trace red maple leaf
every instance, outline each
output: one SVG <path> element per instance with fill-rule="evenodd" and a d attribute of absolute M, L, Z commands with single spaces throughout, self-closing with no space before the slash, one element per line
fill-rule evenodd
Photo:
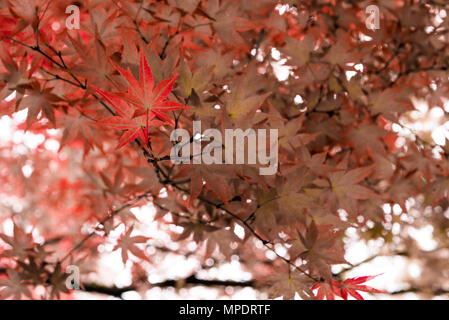
<path fill-rule="evenodd" d="M 163 126 L 165 124 L 158 120 L 154 120 L 148 121 L 147 117 L 143 116 L 132 118 L 128 118 L 117 116 L 112 116 L 97 122 L 98 126 L 99 125 L 109 126 L 119 130 L 127 130 L 121 137 L 119 141 L 118 149 L 124 146 L 139 137 L 144 141 L 147 142 L 149 137 L 148 128 L 151 127 Z"/>
<path fill-rule="evenodd" d="M 368 281 L 378 276 L 376 275 L 374 276 L 366 276 L 346 279 L 343 283 L 337 282 L 339 281 L 334 281 L 334 285 L 336 285 L 338 294 L 341 297 L 346 300 L 348 299 L 348 294 L 352 296 L 358 300 L 364 300 L 363 297 L 356 291 L 360 291 L 372 293 L 383 293 L 385 292 L 365 285 L 360 285 L 360 284 Z"/>
<path fill-rule="evenodd" d="M 335 288 L 330 284 L 327 282 L 317 282 L 311 289 L 313 290 L 317 289 L 316 298 L 319 300 L 324 300 L 325 297 L 328 300 L 335 300 L 335 291 L 334 293 Z"/>
<path fill-rule="evenodd" d="M 127 130 L 120 139 L 118 148 L 122 147 L 139 137 L 146 143 L 148 142 L 148 127 L 164 126 L 164 122 L 156 120 L 151 120 L 157 117 L 173 125 L 173 120 L 163 112 L 192 108 L 173 101 L 166 100 L 172 89 L 177 77 L 177 74 L 170 78 L 162 81 L 155 87 L 153 75 L 145 57 L 143 49 L 140 52 L 140 60 L 139 83 L 134 77 L 129 69 L 125 70 L 115 64 L 115 67 L 128 83 L 128 93 L 119 92 L 115 93 L 103 91 L 95 86 L 92 86 L 112 107 L 118 115 L 107 118 L 97 122 L 96 124 L 110 126 L 120 130 Z"/>
<path fill-rule="evenodd" d="M 132 253 L 135 256 L 139 258 L 144 260 L 149 261 L 149 260 L 144 251 L 144 250 L 140 249 L 136 244 L 144 243 L 151 238 L 144 236 L 131 236 L 132 230 L 133 232 L 133 227 L 131 227 L 123 234 L 119 238 L 116 245 L 113 250 L 121 249 L 121 254 L 124 265 L 128 259 L 128 251 Z"/>
<path fill-rule="evenodd" d="M 183 105 L 175 101 L 166 100 L 171 91 L 178 76 L 177 74 L 170 78 L 163 80 L 155 87 L 153 75 L 145 57 L 143 49 L 140 52 L 139 82 L 136 80 L 129 69 L 125 70 L 119 66 L 114 65 L 117 70 L 127 82 L 128 86 L 128 90 L 126 93 L 122 92 L 111 93 L 105 92 L 93 86 L 96 91 L 112 105 L 117 112 L 123 112 L 125 108 L 124 103 L 113 97 L 117 97 L 136 107 L 133 116 L 138 116 L 146 114 L 148 120 L 157 117 L 162 120 L 166 121 L 173 124 L 173 120 L 165 114 L 165 112 L 183 109 L 189 109 L 193 107 Z"/>

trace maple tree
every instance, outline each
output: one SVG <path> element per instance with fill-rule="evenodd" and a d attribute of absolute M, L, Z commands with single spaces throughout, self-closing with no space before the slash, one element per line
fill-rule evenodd
<path fill-rule="evenodd" d="M 425 276 L 409 280 L 409 291 L 436 294 L 445 293 L 449 278 L 447 259 L 449 240 L 449 146 L 445 141 L 437 143 L 432 135 L 432 124 L 423 129 L 414 124 L 427 121 L 429 116 L 421 111 L 423 103 L 441 114 L 438 126 L 445 129 L 447 141 L 449 42 L 448 4 L 441 0 L 344 1 L 330 0 L 260 0 L 256 2 L 239 0 L 119 0 L 95 1 L 8 0 L 0 2 L 0 117 L 16 120 L 13 130 L 22 134 L 0 141 L 0 298 L 73 298 L 74 291 L 66 288 L 67 266 L 78 266 L 81 272 L 80 290 L 118 295 L 131 290 L 143 294 L 153 286 L 251 286 L 272 298 L 333 299 L 364 299 L 360 292 L 387 293 L 363 284 L 375 277 L 371 274 L 348 278 L 345 274 L 356 267 L 345 259 L 347 234 L 354 231 L 362 241 L 380 240 L 383 248 L 377 255 L 400 256 L 419 262 Z M 238 164 L 176 163 L 170 158 L 172 130 L 183 129 L 190 133 L 189 145 L 208 144 L 192 132 L 192 121 L 201 121 L 202 129 L 278 129 L 278 166 L 275 175 L 259 175 L 259 168 L 265 164 Z M 97 284 L 89 277 L 103 272 L 100 261 L 104 252 L 120 252 L 120 259 L 132 275 L 131 285 L 120 288 Z M 168 255 L 195 256 L 199 266 L 188 278 L 153 282 L 148 280 Z M 201 279 L 196 273 L 237 259 L 253 280 L 244 282 Z M 430 225 L 437 246 L 425 251 L 409 232 Z M 367 28 L 365 7 L 374 3 L 380 10 L 380 28 Z M 80 29 L 66 27 L 66 7 L 76 5 L 80 12 Z M 135 209 L 149 207 L 158 229 L 166 238 L 145 225 Z"/>

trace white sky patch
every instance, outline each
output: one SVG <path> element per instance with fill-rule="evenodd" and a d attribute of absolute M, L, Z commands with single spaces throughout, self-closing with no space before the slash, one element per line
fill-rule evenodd
<path fill-rule="evenodd" d="M 54 139 L 46 139 L 45 135 L 41 134 L 35 134 L 29 131 L 17 130 L 17 126 L 25 121 L 27 116 L 27 108 L 14 113 L 12 116 L 4 116 L 0 118 L 0 145 L 6 145 L 12 141 L 16 145 L 14 149 L 17 153 L 22 154 L 27 153 L 26 148 L 22 150 L 24 146 L 30 149 L 34 149 L 43 143 L 45 148 L 50 151 L 57 152 L 60 145 L 58 140 Z M 60 129 L 50 129 L 46 131 L 48 135 L 56 136 L 60 134 Z"/>
<path fill-rule="evenodd" d="M 282 59 L 278 61 L 272 61 L 271 64 L 272 67 L 275 75 L 279 81 L 283 81 L 287 80 L 291 72 L 292 67 L 284 64 L 288 60 L 286 59 Z"/>
<path fill-rule="evenodd" d="M 376 253 L 376 251 L 371 248 L 364 242 L 360 241 L 356 241 L 346 248 L 345 259 L 349 262 L 353 264 L 356 264 L 368 258 L 372 255 Z"/>
<path fill-rule="evenodd" d="M 447 122 L 444 126 L 440 126 L 433 130 L 431 136 L 435 143 L 441 146 L 444 146 L 446 143 L 446 139 L 449 139 L 449 122 Z"/>
<path fill-rule="evenodd" d="M 234 231 L 234 232 L 240 239 L 244 239 L 245 233 L 245 231 L 243 227 L 237 224 L 235 224 Z"/>
<path fill-rule="evenodd" d="M 412 102 L 415 108 L 415 110 L 409 112 L 410 117 L 414 121 L 406 123 L 405 128 L 397 128 L 401 126 L 395 125 L 392 126 L 392 130 L 404 136 L 409 136 L 415 133 L 425 132 L 429 132 L 435 144 L 442 146 L 446 145 L 446 140 L 449 139 L 449 121 L 444 121 L 445 113 L 447 102 L 445 103 L 444 110 L 437 106 L 430 108 L 426 100 L 412 98 Z"/>
<path fill-rule="evenodd" d="M 265 253 L 266 257 L 271 260 L 275 260 L 277 256 L 276 255 L 275 253 L 270 250 L 267 250 Z"/>
<path fill-rule="evenodd" d="M 281 15 L 281 16 L 289 9 L 289 5 L 285 4 L 278 4 L 277 6 L 276 4 L 275 10 L 278 11 L 279 15 Z"/>
<path fill-rule="evenodd" d="M 142 300 L 142 298 L 141 296 L 138 292 L 134 291 L 128 291 L 122 294 L 122 298 L 125 300 Z"/>
<path fill-rule="evenodd" d="M 108 254 L 104 254 L 100 262 L 102 273 L 102 278 L 106 280 L 108 278 L 113 280 L 113 284 L 119 287 L 124 287 L 129 285 L 132 283 L 131 268 L 131 264 L 127 263 L 124 268 L 121 256 L 121 250 L 117 250 Z M 109 272 L 109 276 L 103 274 L 103 273 Z"/>
<path fill-rule="evenodd" d="M 25 165 L 21 168 L 22 172 L 26 178 L 30 177 L 34 170 L 32 166 L 28 164 Z"/>
<path fill-rule="evenodd" d="M 130 210 L 140 222 L 147 224 L 145 225 L 151 226 L 154 224 L 153 221 L 156 211 L 155 207 L 153 205 L 149 204 L 144 206 L 131 208 Z M 150 230 L 153 231 L 155 230 Z"/>
<path fill-rule="evenodd" d="M 419 229 L 413 228 L 409 228 L 409 232 L 410 236 L 416 240 L 421 249 L 425 251 L 429 251 L 433 250 L 437 248 L 438 244 L 433 238 L 433 226 L 429 225 L 426 226 Z"/>
<path fill-rule="evenodd" d="M 59 129 L 48 129 L 47 128 L 46 133 L 51 136 L 55 136 L 59 134 L 62 131 Z"/>
<path fill-rule="evenodd" d="M 280 51 L 273 47 L 271 50 L 271 57 L 275 60 L 280 60 Z"/>
<path fill-rule="evenodd" d="M 393 291 L 401 290 L 406 288 L 407 284 L 401 280 L 408 265 L 408 262 L 406 258 L 399 256 L 392 257 L 380 256 L 370 262 L 353 269 L 346 274 L 347 277 L 370 276 L 378 275 L 378 276 L 365 284 L 380 290 Z M 362 292 L 362 296 L 366 298 L 376 298 L 376 296 L 371 296 Z"/>
<path fill-rule="evenodd" d="M 58 141 L 54 139 L 49 139 L 45 141 L 44 145 L 47 150 L 51 151 L 56 152 L 58 151 L 60 146 L 59 141 Z"/>
<path fill-rule="evenodd" d="M 0 118 L 0 145 L 4 145 L 12 139 L 13 125 L 13 121 L 10 117 L 6 116 L 4 116 Z"/>
<path fill-rule="evenodd" d="M 373 38 L 365 34 L 361 33 L 359 33 L 359 37 L 362 42 L 369 41 L 373 40 Z"/>
<path fill-rule="evenodd" d="M 416 263 L 412 262 L 413 263 L 410 263 L 408 267 L 408 271 L 411 277 L 415 279 L 419 278 L 422 272 L 422 270 L 420 266 Z"/>
<path fill-rule="evenodd" d="M 2 225 L 3 233 L 8 236 L 13 236 L 14 232 L 13 233 L 14 225 L 13 220 L 11 219 L 6 219 L 3 223 Z"/>
<path fill-rule="evenodd" d="M 355 71 L 346 71 L 345 74 L 348 81 L 358 73 Z"/>
<path fill-rule="evenodd" d="M 348 213 L 343 209 L 338 209 L 337 211 L 341 220 L 343 221 L 347 221 L 348 219 L 347 220 L 348 216 Z"/>
<path fill-rule="evenodd" d="M 398 235 L 399 234 L 401 229 L 401 225 L 399 223 L 395 222 L 394 224 L 393 222 L 392 228 L 392 232 L 394 235 Z"/>
<path fill-rule="evenodd" d="M 280 244 L 276 244 L 275 247 L 275 249 L 276 253 L 283 257 L 286 257 L 287 251 L 287 250 L 284 246 Z"/>
<path fill-rule="evenodd" d="M 304 102 L 304 101 L 301 95 L 297 94 L 294 98 L 294 103 L 296 104 L 300 104 Z"/>
<path fill-rule="evenodd" d="M 25 109 L 14 113 L 11 117 L 9 116 L 4 116 L 0 118 L 0 145 L 5 144 L 9 142 L 14 139 L 13 138 L 14 134 L 17 132 L 16 127 L 21 123 L 26 120 L 27 114 L 27 110 Z"/>
<path fill-rule="evenodd" d="M 394 215 L 398 215 L 402 213 L 402 209 L 400 205 L 398 204 L 394 204 L 393 207 L 393 213 Z"/>
<path fill-rule="evenodd" d="M 216 267 L 211 268 L 208 270 L 202 270 L 198 273 L 198 277 L 209 280 L 214 279 L 218 279 L 223 281 L 227 280 L 238 281 L 247 281 L 252 279 L 251 273 L 242 270 L 242 267 L 240 262 L 236 260 L 230 261 L 232 262 L 222 264 L 218 268 Z"/>
<path fill-rule="evenodd" d="M 412 98 L 412 102 L 416 110 L 417 110 L 422 113 L 424 113 L 428 111 L 429 107 L 427 101 L 420 99 Z"/>
<path fill-rule="evenodd" d="M 364 68 L 363 64 L 355 64 L 354 67 L 355 69 L 361 72 L 363 72 Z"/>
<path fill-rule="evenodd" d="M 166 188 L 162 188 L 159 193 L 159 197 L 164 198 L 166 198 L 168 195 L 167 190 Z"/>
<path fill-rule="evenodd" d="M 376 275 L 378 276 L 365 284 L 381 290 L 390 291 L 396 291 L 405 289 L 409 286 L 404 278 L 404 274 L 408 274 L 412 277 L 420 275 L 421 269 L 418 265 L 414 266 L 409 262 L 407 258 L 400 256 L 383 256 L 381 249 L 383 245 L 383 241 L 380 237 L 378 240 L 362 241 L 358 238 L 356 229 L 352 228 L 348 228 L 346 232 L 346 237 L 350 240 L 345 244 L 346 251 L 345 258 L 349 263 L 356 264 L 374 256 L 378 257 L 353 269 L 344 274 L 346 278 L 365 276 L 372 276 Z M 366 299 L 392 299 L 388 294 L 380 294 L 372 295 L 362 292 L 361 295 Z M 342 266 L 337 265 L 332 268 L 332 272 L 338 272 L 342 270 Z M 384 211 L 392 212 L 390 206 L 384 205 Z M 415 298 L 418 296 L 414 295 L 403 298 Z M 427 230 L 427 238 L 429 233 Z"/>

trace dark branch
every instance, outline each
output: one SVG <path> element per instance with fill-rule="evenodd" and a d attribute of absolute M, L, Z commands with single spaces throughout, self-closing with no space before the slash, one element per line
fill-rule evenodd
<path fill-rule="evenodd" d="M 167 280 L 162 282 L 151 284 L 151 287 L 156 287 L 165 288 L 169 287 L 190 286 L 195 286 L 218 287 L 222 286 L 243 287 L 253 287 L 256 283 L 253 281 L 241 281 L 243 282 L 228 280 L 206 280 L 197 278 L 194 274 L 184 279 L 174 280 Z M 82 291 L 105 294 L 117 297 L 121 297 L 122 294 L 129 291 L 133 291 L 138 288 L 135 286 L 129 286 L 120 288 L 115 286 L 110 287 L 97 284 L 93 283 L 84 283 L 83 288 L 79 289 Z"/>

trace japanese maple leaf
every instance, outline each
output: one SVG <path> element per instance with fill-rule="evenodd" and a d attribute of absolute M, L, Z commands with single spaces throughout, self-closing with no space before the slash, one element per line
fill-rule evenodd
<path fill-rule="evenodd" d="M 317 273 L 330 282 L 332 276 L 330 268 L 330 264 L 337 264 L 346 263 L 344 256 L 344 251 L 337 238 L 343 233 L 332 229 L 328 226 L 321 226 L 318 228 L 312 219 L 312 222 L 307 228 L 305 235 L 303 235 L 298 231 L 299 240 L 300 240 L 305 250 L 299 254 L 300 258 L 307 261 L 307 264 L 310 270 L 319 272 Z"/>
<path fill-rule="evenodd" d="M 309 36 L 305 36 L 301 42 L 294 38 L 287 38 L 285 42 L 286 42 L 286 46 L 282 51 L 289 57 L 294 65 L 300 67 L 306 64 L 309 60 L 309 56 L 315 45 L 314 40 Z"/>
<path fill-rule="evenodd" d="M 41 87 L 40 83 L 35 83 L 31 84 L 32 89 L 28 93 L 21 101 L 19 105 L 19 109 L 27 108 L 27 120 L 26 118 L 27 129 L 29 129 L 33 123 L 34 123 L 38 120 L 38 116 L 40 113 L 53 123 L 56 121 L 55 116 L 55 108 L 60 101 L 61 103 L 61 98 L 52 92 L 53 88 L 47 88 Z"/>
<path fill-rule="evenodd" d="M 393 121 L 397 121 L 397 116 L 394 115 L 394 113 L 401 113 L 407 110 L 406 106 L 398 99 L 400 92 L 396 89 L 388 89 L 381 92 L 374 93 L 370 95 L 369 99 L 371 104 L 370 110 L 373 115 L 382 114 L 388 119 Z"/>
<path fill-rule="evenodd" d="M 61 116 L 62 122 L 65 126 L 62 136 L 59 150 L 61 150 L 66 146 L 78 139 L 84 142 L 84 150 L 86 154 L 93 146 L 102 147 L 101 140 L 94 138 L 98 133 L 98 129 L 94 125 L 88 118 L 81 116 L 77 116 L 69 114 Z"/>
<path fill-rule="evenodd" d="M 373 172 L 374 166 L 368 166 L 366 167 L 357 168 L 346 172 L 342 171 L 329 173 L 330 191 L 327 195 L 329 197 L 331 205 L 334 208 L 338 206 L 351 213 L 354 209 L 355 200 L 379 199 L 382 197 L 369 188 L 361 185 L 360 183 L 366 179 Z"/>
<path fill-rule="evenodd" d="M 150 127 L 156 127 L 163 126 L 165 123 L 158 120 L 150 120 L 145 116 L 141 116 L 134 118 L 129 118 L 117 116 L 112 116 L 97 122 L 98 125 L 109 126 L 119 130 L 127 130 L 121 137 L 118 144 L 117 148 L 120 148 L 133 141 L 138 137 L 142 139 L 146 144 L 148 140 L 149 136 L 148 129 Z"/>
<path fill-rule="evenodd" d="M 356 153 L 361 156 L 368 154 L 376 154 L 385 155 L 386 151 L 380 139 L 386 135 L 385 131 L 376 125 L 368 124 L 365 123 L 358 126 L 352 127 L 346 132 L 347 138 L 349 144 L 354 147 Z"/>
<path fill-rule="evenodd" d="M 347 172 L 334 172 L 329 174 L 329 178 L 331 185 L 332 190 L 336 193 L 338 197 L 342 198 L 348 196 L 355 199 L 362 199 L 377 198 L 380 196 L 375 193 L 366 187 L 360 185 L 358 184 L 371 174 L 373 170 L 373 166 L 363 167 L 354 169 Z"/>
<path fill-rule="evenodd" d="M 109 179 L 106 175 L 101 172 L 99 174 L 102 180 L 106 187 L 103 192 L 108 193 L 112 195 L 120 195 L 123 191 L 124 176 L 121 168 L 119 168 L 116 173 L 113 179 L 114 180 Z"/>
<path fill-rule="evenodd" d="M 177 225 L 181 226 L 184 229 L 182 233 L 176 237 L 177 241 L 189 238 L 192 235 L 193 240 L 198 243 L 202 241 L 206 240 L 206 233 L 209 233 L 214 232 L 218 230 L 218 228 L 213 226 L 197 222 L 184 222 Z"/>
<path fill-rule="evenodd" d="M 308 196 L 301 190 L 308 175 L 307 174 L 305 169 L 302 168 L 297 171 L 289 174 L 284 184 L 279 186 L 278 189 L 277 196 L 275 200 L 281 212 L 289 217 L 295 221 L 299 220 L 304 222 L 304 209 L 315 209 L 316 205 L 312 201 L 312 199 Z"/>
<path fill-rule="evenodd" d="M 104 45 L 104 43 L 98 38 L 98 34 L 94 34 L 95 37 L 90 46 L 92 50 L 87 50 L 83 44 L 80 35 L 76 40 L 69 36 L 70 42 L 66 40 L 66 45 L 73 48 L 75 52 L 80 59 L 79 63 L 74 66 L 72 70 L 76 73 L 88 78 L 92 82 L 98 85 L 103 83 L 108 80 L 109 76 L 114 70 L 113 66 L 104 58 L 110 56 L 110 47 Z"/>
<path fill-rule="evenodd" d="M 22 280 L 20 276 L 16 271 L 12 270 L 8 270 L 8 280 L 0 280 L 0 287 L 4 287 L 0 291 L 0 298 L 5 299 L 11 297 L 16 300 L 19 300 L 22 296 L 32 297 L 31 293 L 28 288 L 28 287 Z"/>
<path fill-rule="evenodd" d="M 246 118 L 251 114 L 254 121 L 260 121 L 261 115 L 255 113 L 257 108 L 261 106 L 264 102 L 271 94 L 271 93 L 258 94 L 254 92 L 254 83 L 261 80 L 246 74 L 246 76 L 238 79 L 231 87 L 231 94 L 227 98 L 226 103 L 227 116 L 233 121 L 241 121 Z"/>
<path fill-rule="evenodd" d="M 301 274 L 297 271 L 292 271 L 289 275 L 281 274 L 276 274 L 268 278 L 267 281 L 270 285 L 269 292 L 269 298 L 276 298 L 282 296 L 283 299 L 289 300 L 294 299 L 296 292 L 303 300 L 309 299 L 313 297 L 313 293 L 310 288 L 310 280 L 303 274 Z"/>
<path fill-rule="evenodd" d="M 155 87 L 153 75 L 150 67 L 147 62 L 143 49 L 140 52 L 139 82 L 136 80 L 129 69 L 125 70 L 119 66 L 114 66 L 126 81 L 128 85 L 128 90 L 125 94 L 121 92 L 113 93 L 104 92 L 96 87 L 92 87 L 117 110 L 124 111 L 124 104 L 113 98 L 117 97 L 127 102 L 136 107 L 132 116 L 137 116 L 145 114 L 148 119 L 157 118 L 173 124 L 173 120 L 165 114 L 165 112 L 182 109 L 190 109 L 190 106 L 186 106 L 174 101 L 166 100 L 172 89 L 178 75 L 176 74 L 171 78 L 163 80 Z"/>
<path fill-rule="evenodd" d="M 270 193 L 261 193 L 258 200 L 258 205 L 254 215 L 255 218 L 254 223 L 259 232 L 269 238 L 273 238 L 276 234 L 277 227 L 277 222 L 276 213 L 279 211 L 277 203 L 273 200 L 275 195 L 273 191 Z"/>
<path fill-rule="evenodd" d="M 36 263 L 36 259 L 33 256 L 29 255 L 28 258 L 28 262 L 21 261 L 17 261 L 17 262 L 21 267 L 23 270 L 22 276 L 23 280 L 30 280 L 35 283 L 39 283 L 41 280 L 42 273 L 46 272 L 45 271 L 44 269 L 45 267 L 44 263 Z M 40 248 L 41 252 L 45 249 Z M 46 251 L 45 254 L 49 254 Z"/>
<path fill-rule="evenodd" d="M 190 203 L 200 195 L 203 189 L 209 190 L 218 198 L 223 201 L 227 209 L 229 209 L 229 205 L 228 201 L 231 197 L 231 188 L 230 190 L 228 179 L 233 176 L 229 169 L 220 168 L 220 165 L 198 165 L 190 164 L 181 169 L 175 176 L 174 178 L 179 179 L 187 177 L 190 178 L 191 184 L 189 203 Z"/>
<path fill-rule="evenodd" d="M 334 65 L 346 66 L 344 67 L 348 69 L 347 64 L 353 61 L 357 61 L 359 54 L 350 48 L 349 43 L 349 34 L 343 31 L 338 30 L 337 35 L 339 41 L 336 45 L 332 46 L 327 53 L 322 59 Z"/>
<path fill-rule="evenodd" d="M 360 291 L 372 293 L 384 293 L 386 292 L 364 285 L 360 285 L 360 284 L 368 281 L 378 276 L 378 275 L 373 276 L 368 276 L 352 278 L 347 279 L 341 283 L 337 281 L 333 281 L 333 283 L 337 288 L 333 291 L 347 301 L 348 295 L 352 296 L 358 300 L 364 300 L 363 297 L 356 291 Z"/>
<path fill-rule="evenodd" d="M 26 233 L 15 224 L 14 225 L 14 232 L 13 236 L 9 236 L 5 234 L 0 234 L 0 238 L 6 243 L 11 246 L 11 249 L 6 250 L 3 254 L 3 256 L 8 257 L 16 257 L 20 259 L 25 259 L 33 246 L 34 242 L 31 233 Z"/>
<path fill-rule="evenodd" d="M 28 60 L 25 56 L 16 62 L 9 54 L 5 49 L 3 52 L 0 52 L 1 61 L 4 67 L 4 68 L 0 74 L 0 82 L 2 82 L 2 88 L 0 91 L 0 99 L 2 100 L 9 96 L 12 92 L 16 91 L 16 97 L 17 105 L 19 104 L 25 93 L 26 87 L 30 82 L 29 78 L 35 70 L 37 64 L 33 63 L 29 71 L 26 69 L 30 66 Z"/>
<path fill-rule="evenodd" d="M 144 243 L 150 238 L 143 236 L 130 236 L 133 230 L 132 226 L 128 231 L 119 238 L 117 243 L 113 250 L 121 249 L 121 254 L 124 265 L 128 259 L 128 250 L 135 256 L 144 260 L 149 261 L 148 257 L 145 254 L 143 250 L 135 245 L 139 243 Z"/>
<path fill-rule="evenodd" d="M 10 11 L 13 17 L 17 18 L 16 27 L 12 34 L 14 35 L 18 33 L 27 27 L 31 25 L 34 31 L 36 28 L 36 22 L 38 19 L 36 12 L 37 6 L 30 5 L 30 3 L 25 3 L 25 2 L 9 0 L 8 2 L 10 6 Z"/>
<path fill-rule="evenodd" d="M 208 234 L 205 254 L 208 258 L 213 254 L 216 249 L 227 257 L 230 257 L 234 252 L 228 243 L 234 242 L 238 242 L 241 240 L 233 232 L 229 232 L 229 230 L 221 229 Z"/>
<path fill-rule="evenodd" d="M 329 282 L 318 282 L 313 286 L 312 286 L 311 290 L 313 290 L 317 289 L 316 298 L 319 300 L 324 300 L 325 297 L 326 299 L 327 300 L 335 300 L 335 294 L 334 290 L 336 289 L 333 285 L 328 283 Z"/>
<path fill-rule="evenodd" d="M 206 6 L 205 11 L 210 17 L 213 17 L 213 22 L 211 25 L 222 41 L 228 44 L 236 44 L 240 47 L 247 49 L 248 45 L 239 33 L 255 29 L 259 27 L 255 22 L 239 16 L 238 7 L 239 4 L 235 2 L 212 1 L 208 1 Z"/>
<path fill-rule="evenodd" d="M 60 264 L 58 264 L 53 272 L 50 277 L 49 280 L 52 286 L 51 288 L 50 295 L 50 299 L 54 299 L 55 298 L 60 299 L 61 292 L 66 294 L 70 293 L 70 291 L 66 284 L 66 280 L 68 276 L 69 275 L 63 271 Z"/>
<path fill-rule="evenodd" d="M 322 176 L 327 174 L 331 172 L 341 171 L 345 169 L 337 168 L 330 165 L 325 164 L 327 154 L 326 152 L 318 153 L 311 155 L 309 151 L 306 147 L 303 146 L 297 150 L 294 150 L 297 156 L 296 155 L 295 159 L 297 163 L 290 168 L 283 170 L 284 174 L 288 174 L 295 169 L 299 167 L 305 167 L 312 172 L 315 176 Z"/>

